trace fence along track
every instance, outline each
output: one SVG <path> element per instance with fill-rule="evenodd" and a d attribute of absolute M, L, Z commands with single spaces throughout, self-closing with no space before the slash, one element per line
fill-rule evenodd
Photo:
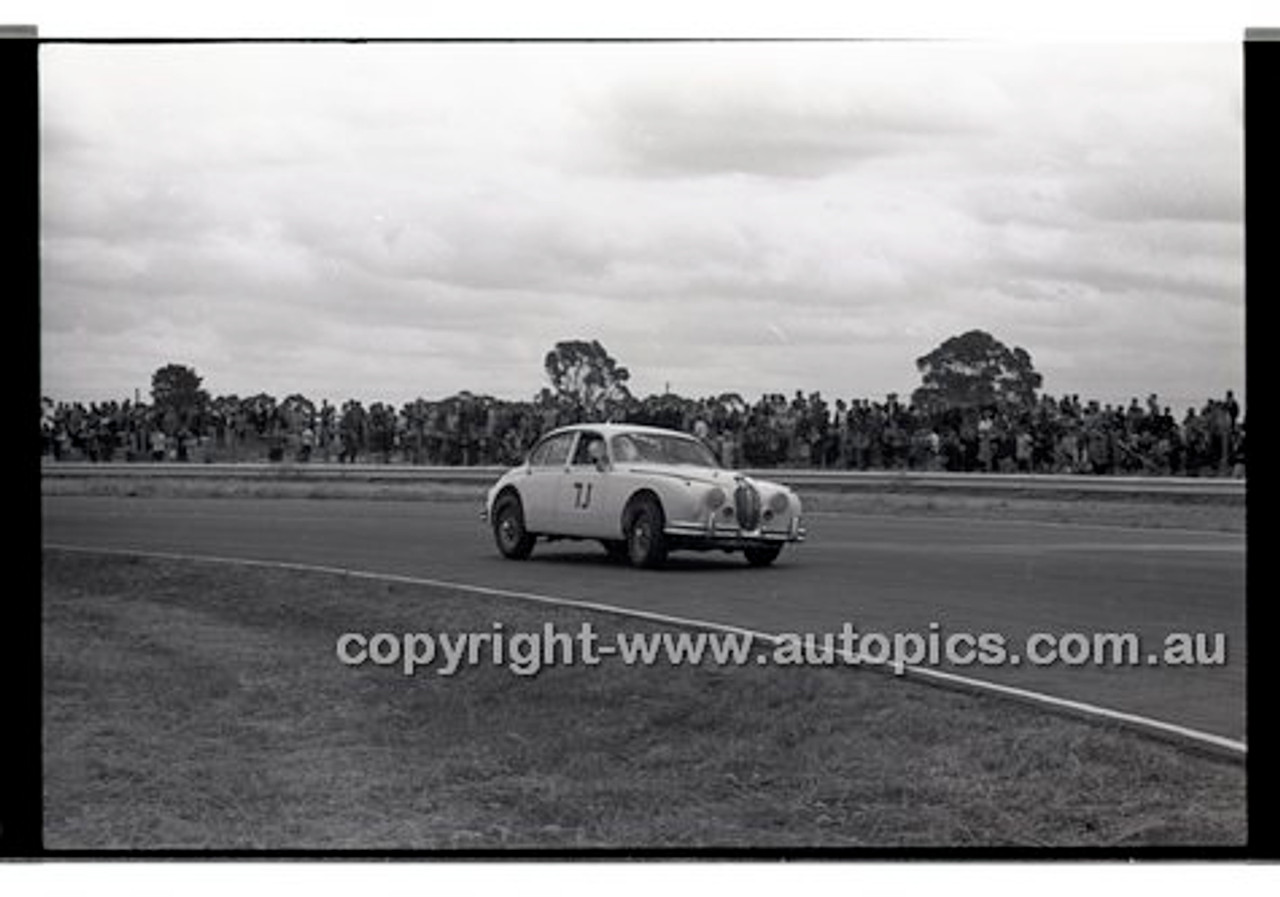
<path fill-rule="evenodd" d="M 840 471 L 811 469 L 745 470 L 748 475 L 771 479 L 795 487 L 817 491 L 870 489 L 881 490 L 961 490 L 1090 493 L 1121 493 L 1242 499 L 1246 491 L 1246 480 L 1225 478 L 1146 477 L 1045 474 L 998 474 L 910 471 Z M 43 478 L 127 478 L 232 479 L 334 481 L 380 481 L 487 484 L 496 480 L 507 468 L 495 466 L 455 467 L 394 464 L 270 463 L 103 463 L 45 461 L 41 467 Z"/>

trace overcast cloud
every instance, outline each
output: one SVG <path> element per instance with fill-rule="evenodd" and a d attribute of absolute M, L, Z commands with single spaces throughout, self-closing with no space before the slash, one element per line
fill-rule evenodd
<path fill-rule="evenodd" d="M 196 366 L 211 392 L 393 400 L 441 397 L 463 389 L 525 399 L 543 385 L 542 356 L 560 338 L 597 338 L 632 371 L 635 392 L 709 393 L 820 390 L 829 398 L 907 393 L 920 382 L 913 361 L 950 336 L 977 326 L 1030 351 L 1049 391 L 1120 401 L 1155 390 L 1177 407 L 1243 387 L 1243 189 L 1239 45 L 695 44 L 48 46 L 42 47 L 42 373 L 44 393 L 60 399 L 128 398 L 168 361 Z"/>

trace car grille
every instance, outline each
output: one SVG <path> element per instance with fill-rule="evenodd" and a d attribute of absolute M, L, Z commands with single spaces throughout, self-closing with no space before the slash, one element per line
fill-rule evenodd
<path fill-rule="evenodd" d="M 761 511 L 761 499 L 758 490 L 751 484 L 742 481 L 734 492 L 735 510 L 739 526 L 744 530 L 755 530 L 759 526 Z"/>

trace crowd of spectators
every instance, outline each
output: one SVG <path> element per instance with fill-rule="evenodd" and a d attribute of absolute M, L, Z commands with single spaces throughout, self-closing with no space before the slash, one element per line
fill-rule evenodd
<path fill-rule="evenodd" d="M 1244 476 L 1246 426 L 1231 391 L 1178 418 L 1154 396 L 1115 406 L 1069 396 L 1040 396 L 1033 405 L 925 409 L 902 403 L 892 394 L 881 403 L 863 399 L 827 401 L 819 394 L 796 392 L 792 398 L 769 393 L 751 405 L 734 393 L 694 400 L 669 393 L 631 401 L 613 411 L 613 419 L 668 427 L 696 434 L 730 467 L 812 467 L 833 469 L 965 471 L 1137 475 Z M 42 451 L 53 460 L 128 461 L 240 461 L 245 460 L 407 463 L 437 465 L 516 464 L 541 432 L 582 419 L 582 410 L 544 394 L 532 402 L 511 402 L 463 393 L 439 401 L 418 400 L 401 406 L 348 400 L 340 406 L 293 396 L 279 403 L 265 394 L 246 399 L 220 396 L 188 415 L 140 402 L 42 403 Z"/>

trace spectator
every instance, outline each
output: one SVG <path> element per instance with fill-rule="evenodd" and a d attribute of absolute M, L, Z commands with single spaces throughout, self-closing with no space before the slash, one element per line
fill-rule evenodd
<path fill-rule="evenodd" d="M 153 461 L 158 462 L 166 461 L 166 437 L 163 430 L 157 428 L 151 432 L 151 456 Z"/>
<path fill-rule="evenodd" d="M 1015 455 L 1017 470 L 1022 473 L 1030 473 L 1032 469 L 1032 453 L 1034 441 L 1030 433 L 1025 430 L 1019 430 L 1015 437 Z"/>
<path fill-rule="evenodd" d="M 864 398 L 838 399 L 830 407 L 819 393 L 796 390 L 792 397 L 770 392 L 751 404 L 732 394 L 693 400 L 670 393 L 635 401 L 621 415 L 634 422 L 687 429 L 709 445 L 727 467 L 792 465 L 846 469 L 918 469 L 1210 476 L 1244 475 L 1244 429 L 1240 406 L 1232 391 L 1188 410 L 1180 422 L 1154 392 L 1119 406 L 1080 401 L 1079 396 L 1042 396 L 1029 407 L 1004 406 L 928 409 L 902 405 L 894 394 L 879 402 Z M 125 459 L 187 460 L 194 450 L 203 460 L 283 456 L 285 446 L 302 461 L 320 456 L 352 464 L 368 450 L 385 463 L 502 464 L 517 462 L 542 431 L 577 420 L 577 411 L 547 392 L 532 402 L 506 402 L 465 392 L 439 401 L 416 400 L 401 407 L 348 400 L 337 410 L 325 399 L 316 412 L 305 411 L 310 401 L 292 402 L 285 410 L 269 395 L 216 397 L 207 411 L 183 421 L 140 402 L 42 402 L 41 451 L 55 459 L 111 460 L 123 452 Z"/>

